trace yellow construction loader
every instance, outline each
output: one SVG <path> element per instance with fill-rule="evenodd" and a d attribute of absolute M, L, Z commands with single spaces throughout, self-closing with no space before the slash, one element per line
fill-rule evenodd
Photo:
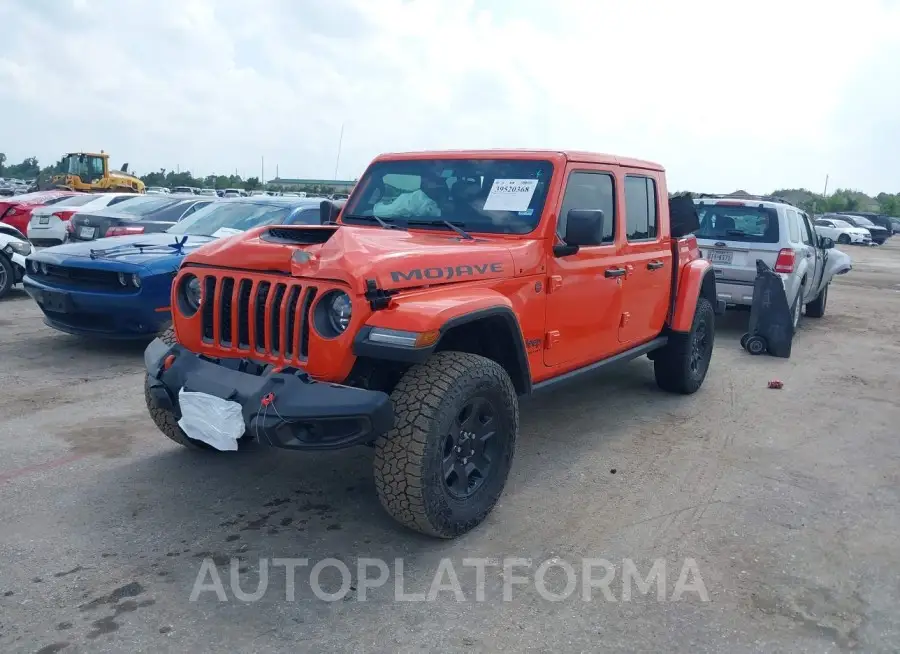
<path fill-rule="evenodd" d="M 83 152 L 71 153 L 65 155 L 62 160 L 59 172 L 52 177 L 51 183 L 53 187 L 58 188 L 86 192 L 123 192 L 144 193 L 145 185 L 141 180 L 127 172 L 128 167 L 127 163 L 122 166 L 122 170 L 109 170 L 109 155 L 102 150 L 99 154 Z"/>

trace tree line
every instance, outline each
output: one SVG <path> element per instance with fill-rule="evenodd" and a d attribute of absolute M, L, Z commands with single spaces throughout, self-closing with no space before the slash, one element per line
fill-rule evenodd
<path fill-rule="evenodd" d="M 782 198 L 811 213 L 839 213 L 843 211 L 870 211 L 900 218 L 900 193 L 880 193 L 874 198 L 854 189 L 838 189 L 829 196 L 801 189 L 781 189 L 773 191 L 770 195 Z M 243 178 L 239 175 L 210 175 L 203 177 L 194 177 L 189 171 L 179 172 L 164 169 L 139 176 L 146 186 L 161 186 L 171 188 L 178 186 L 221 189 L 234 188 L 250 191 L 263 187 L 258 177 Z M 54 173 L 59 172 L 61 160 L 50 166 L 41 168 L 37 157 L 29 157 L 17 164 L 7 165 L 7 156 L 0 152 L 0 177 L 24 179 L 37 179 L 39 184 L 47 183 Z M 335 188 L 324 185 L 314 185 L 307 188 L 297 189 L 316 194 L 328 194 L 336 192 Z M 266 185 L 269 190 L 282 191 L 287 189 Z"/>
<path fill-rule="evenodd" d="M 172 188 L 180 186 L 221 189 L 232 188 L 250 191 L 262 188 L 263 185 L 258 177 L 249 177 L 245 180 L 239 175 L 210 175 L 203 177 L 194 177 L 190 171 L 177 171 L 164 169 L 138 176 L 146 186 Z M 19 179 L 36 179 L 41 189 L 47 185 L 54 174 L 61 172 L 61 159 L 51 166 L 41 167 L 36 157 L 28 157 L 18 164 L 7 165 L 7 156 L 0 152 L 0 176 Z M 267 184 L 266 189 L 274 191 L 297 190 L 315 194 L 334 194 L 338 189 L 325 185 L 312 185 L 308 187 L 287 189 L 277 185 Z"/>

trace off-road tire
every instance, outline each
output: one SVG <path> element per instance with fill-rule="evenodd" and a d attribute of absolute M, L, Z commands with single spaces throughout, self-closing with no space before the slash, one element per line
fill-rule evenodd
<path fill-rule="evenodd" d="M 491 512 L 503 491 L 512 462 L 518 430 L 519 414 L 518 399 L 512 382 L 504 368 L 494 361 L 478 355 L 452 351 L 438 352 L 425 363 L 414 366 L 405 373 L 391 395 L 394 412 L 394 428 L 375 442 L 374 475 L 377 492 L 383 507 L 394 519 L 413 530 L 438 538 L 454 538 L 474 528 Z M 484 398 L 492 405 L 497 423 L 494 438 L 499 438 L 491 469 L 480 487 L 464 501 L 453 496 L 446 484 L 442 465 L 446 437 L 461 411 L 475 398 Z"/>
<path fill-rule="evenodd" d="M 827 304 L 828 284 L 826 284 L 818 296 L 811 302 L 806 305 L 806 311 L 805 316 L 813 318 L 820 318 L 824 316 Z"/>
<path fill-rule="evenodd" d="M 657 384 L 660 388 L 668 392 L 684 394 L 692 394 L 700 388 L 706 376 L 713 351 L 715 331 L 715 315 L 712 303 L 707 298 L 699 297 L 697 303 L 691 328 L 688 333 L 675 333 L 670 335 L 667 345 L 660 349 L 654 363 L 654 371 Z M 704 344 L 700 364 L 695 371 L 691 366 L 694 342 L 701 333 L 705 331 L 707 340 Z"/>
<path fill-rule="evenodd" d="M 0 283 L 0 299 L 3 299 L 10 291 L 16 282 L 16 271 L 11 262 L 4 254 L 0 253 L 0 267 L 2 267 L 4 272 L 3 279 Z"/>
<path fill-rule="evenodd" d="M 171 440 L 191 450 L 209 452 L 218 451 L 206 444 L 189 438 L 178 425 L 178 419 L 174 413 L 161 407 L 155 405 L 150 394 L 150 376 L 146 373 L 144 388 L 145 402 L 151 418 L 161 432 Z M 174 329 L 171 325 L 162 330 L 157 337 L 168 345 L 176 344 Z"/>
<path fill-rule="evenodd" d="M 838 237 L 837 241 L 839 244 L 846 245 L 850 243 L 851 241 L 850 237 L 846 234 L 842 234 Z"/>

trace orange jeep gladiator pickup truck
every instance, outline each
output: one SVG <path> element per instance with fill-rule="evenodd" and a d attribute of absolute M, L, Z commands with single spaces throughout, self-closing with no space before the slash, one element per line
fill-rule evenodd
<path fill-rule="evenodd" d="M 449 151 L 380 155 L 370 164 L 342 210 L 323 200 L 321 226 L 265 226 L 206 245 L 186 257 L 174 281 L 171 301 L 173 326 L 147 347 L 145 397 L 152 419 L 166 436 L 189 449 L 235 450 L 250 442 L 296 450 L 324 450 L 366 443 L 374 448 L 374 477 L 382 505 L 397 521 L 419 532 L 442 538 L 454 538 L 479 524 L 495 506 L 508 478 L 519 428 L 519 398 L 646 353 L 652 362 L 659 387 L 683 395 L 697 391 L 705 378 L 713 349 L 715 313 L 725 309 L 717 301 L 714 273 L 690 233 L 698 225 L 690 196 L 669 199 L 663 167 L 649 162 L 597 154 L 549 151 Z"/>

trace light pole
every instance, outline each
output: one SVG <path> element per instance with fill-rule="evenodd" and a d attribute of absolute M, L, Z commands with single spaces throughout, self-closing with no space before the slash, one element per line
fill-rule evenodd
<path fill-rule="evenodd" d="M 338 170 L 340 158 L 344 128 L 344 123 L 342 123 L 341 127 L 336 160 L 334 175 L 333 179 L 337 181 Z"/>

